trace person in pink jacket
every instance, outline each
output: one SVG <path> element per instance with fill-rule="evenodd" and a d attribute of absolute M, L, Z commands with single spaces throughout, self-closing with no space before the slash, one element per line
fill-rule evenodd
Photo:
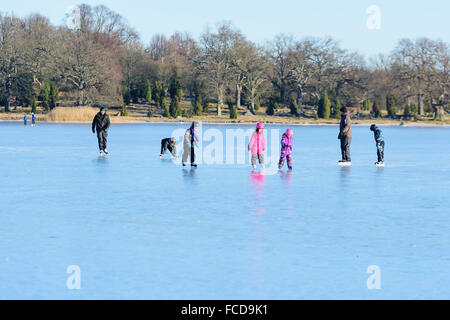
<path fill-rule="evenodd" d="M 264 125 L 261 123 L 257 123 L 256 127 L 256 131 L 253 133 L 248 146 L 248 150 L 252 151 L 251 162 L 253 169 L 256 169 L 256 160 L 258 159 L 259 163 L 263 169 L 264 167 L 264 159 L 263 152 L 264 152 L 266 148 L 266 144 L 265 137 L 263 131 Z"/>
<path fill-rule="evenodd" d="M 285 133 L 283 135 L 281 141 L 281 153 L 279 163 L 279 170 L 283 167 L 285 159 L 287 159 L 287 165 L 289 170 L 292 170 L 292 157 L 291 155 L 293 147 L 293 140 L 292 138 L 293 134 L 293 130 L 291 129 L 287 129 Z"/>

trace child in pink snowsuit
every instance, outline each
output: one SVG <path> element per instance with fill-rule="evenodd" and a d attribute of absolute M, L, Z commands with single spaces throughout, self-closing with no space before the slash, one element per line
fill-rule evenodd
<path fill-rule="evenodd" d="M 251 162 L 253 169 L 256 169 L 256 160 L 258 159 L 259 162 L 262 168 L 264 168 L 264 160 L 263 151 L 265 150 L 266 146 L 265 135 L 264 137 L 263 131 L 264 125 L 261 123 L 257 123 L 256 130 L 252 135 L 250 142 L 248 146 L 248 150 L 251 150 L 252 154 L 251 158 Z"/>
<path fill-rule="evenodd" d="M 281 141 L 281 153 L 279 162 L 279 166 L 280 170 L 283 167 L 285 159 L 287 159 L 287 165 L 289 170 L 292 170 L 292 159 L 291 154 L 293 146 L 293 140 L 292 138 L 293 134 L 293 130 L 291 129 L 287 129 L 287 130 L 283 135 Z"/>

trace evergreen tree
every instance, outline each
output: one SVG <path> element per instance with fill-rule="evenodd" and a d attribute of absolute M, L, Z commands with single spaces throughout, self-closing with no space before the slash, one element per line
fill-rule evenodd
<path fill-rule="evenodd" d="M 145 88 L 145 97 L 146 101 L 150 104 L 152 101 L 152 93 L 151 84 L 150 80 L 147 79 L 146 81 Z"/>
<path fill-rule="evenodd" d="M 167 101 L 165 96 L 162 96 L 160 99 L 160 106 L 163 110 L 164 109 L 167 107 Z"/>
<path fill-rule="evenodd" d="M 363 110 L 368 111 L 370 111 L 371 103 L 369 99 L 365 99 L 363 102 Z"/>
<path fill-rule="evenodd" d="M 386 96 L 386 107 L 388 115 L 391 116 L 396 115 L 397 111 L 396 108 L 396 104 L 395 97 L 390 93 L 389 92 Z"/>
<path fill-rule="evenodd" d="M 339 97 L 336 101 L 334 108 L 333 114 L 335 119 L 340 119 L 341 117 L 340 110 L 342 106 Z"/>
<path fill-rule="evenodd" d="M 319 101 L 318 112 L 318 116 L 319 118 L 328 119 L 330 116 L 330 106 L 331 104 L 329 98 L 328 100 L 328 95 L 326 91 L 324 91 Z"/>
<path fill-rule="evenodd" d="M 124 106 L 123 105 L 121 112 L 121 116 L 127 116 L 129 115 L 128 112 L 127 108 Z"/>
<path fill-rule="evenodd" d="M 133 81 L 130 86 L 130 91 L 129 89 L 130 97 L 133 103 L 138 103 L 139 94 L 138 83 L 135 81 Z"/>
<path fill-rule="evenodd" d="M 162 105 L 163 100 L 165 100 L 165 92 L 162 84 L 159 80 L 154 83 L 154 87 L 152 91 L 153 99 L 158 107 L 160 107 L 164 108 L 165 106 Z"/>
<path fill-rule="evenodd" d="M 39 98 L 42 102 L 42 106 L 46 112 L 47 111 L 48 111 L 50 107 L 50 88 L 48 84 L 44 83 L 42 86 L 40 91 Z"/>
<path fill-rule="evenodd" d="M 152 109 L 149 107 L 147 114 L 147 116 L 151 118 L 152 117 L 153 117 Z"/>
<path fill-rule="evenodd" d="M 254 110 L 257 111 L 259 110 L 261 106 L 260 99 L 258 98 L 256 98 L 254 104 Z"/>
<path fill-rule="evenodd" d="M 376 100 L 373 104 L 372 109 L 372 113 L 375 118 L 381 118 L 382 114 L 381 113 L 380 108 Z"/>
<path fill-rule="evenodd" d="M 29 74 L 25 73 L 18 73 L 17 77 L 12 81 L 12 86 L 16 101 L 24 106 L 31 106 L 34 95 L 33 86 L 33 79 Z"/>
<path fill-rule="evenodd" d="M 276 110 L 278 107 L 277 103 L 276 103 L 272 98 L 269 102 L 268 106 L 266 110 L 266 114 L 269 115 L 274 115 Z"/>
<path fill-rule="evenodd" d="M 426 114 L 430 114 L 433 113 L 434 110 L 432 106 L 431 101 L 427 100 L 426 100 L 424 104 L 424 111 Z"/>
<path fill-rule="evenodd" d="M 59 99 L 59 91 L 55 83 L 52 82 L 50 86 L 49 93 L 49 105 L 50 109 L 52 109 L 56 107 Z"/>
<path fill-rule="evenodd" d="M 123 101 L 125 105 L 129 105 L 131 101 L 131 97 L 129 89 L 125 86 L 123 86 L 122 89 L 122 93 Z"/>
<path fill-rule="evenodd" d="M 238 118 L 236 106 L 233 105 L 230 109 L 230 119 L 236 119 Z"/>
<path fill-rule="evenodd" d="M 199 116 L 204 112 L 208 112 L 208 102 L 209 100 L 206 94 L 205 86 L 204 82 L 195 79 L 192 90 L 193 100 L 191 103 L 192 105 L 192 113 L 195 115 Z"/>
<path fill-rule="evenodd" d="M 170 115 L 175 118 L 176 117 L 181 115 L 181 108 L 182 90 L 180 82 L 176 74 L 174 74 L 171 79 L 171 80 L 169 88 L 169 92 L 171 100 L 170 107 L 169 112 L 170 110 Z"/>
<path fill-rule="evenodd" d="M 173 98 L 171 101 L 169 110 L 170 114 L 173 118 L 177 118 L 176 117 L 181 115 L 181 104 L 178 98 Z"/>
<path fill-rule="evenodd" d="M 170 82 L 169 91 L 170 97 L 173 101 L 173 99 L 178 99 L 180 102 L 182 98 L 182 90 L 180 82 L 177 76 L 175 75 L 173 75 Z"/>
<path fill-rule="evenodd" d="M 198 97 L 194 97 L 194 101 L 193 99 L 191 103 L 192 105 L 192 113 L 197 116 L 201 116 L 202 114 L 203 109 L 202 104 L 202 100 L 200 96 Z"/>
<path fill-rule="evenodd" d="M 292 97 L 290 101 L 290 113 L 295 116 L 298 117 L 299 115 L 299 111 L 297 103 L 295 98 Z"/>
<path fill-rule="evenodd" d="M 412 113 L 409 104 L 406 104 L 405 108 L 404 106 L 404 110 L 403 115 L 406 117 L 410 117 Z"/>
<path fill-rule="evenodd" d="M 36 113 L 37 107 L 36 102 L 36 98 L 37 97 L 33 96 L 31 104 L 31 112 Z"/>
<path fill-rule="evenodd" d="M 166 117 L 170 117 L 170 113 L 169 108 L 165 105 L 164 104 L 163 111 L 164 109 L 163 114 L 163 116 Z M 164 100 L 165 102 L 165 97 Z"/>

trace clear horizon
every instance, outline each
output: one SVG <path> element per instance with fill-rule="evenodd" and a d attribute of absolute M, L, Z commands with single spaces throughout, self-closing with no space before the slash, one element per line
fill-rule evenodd
<path fill-rule="evenodd" d="M 291 35 L 298 39 L 306 37 L 322 37 L 329 36 L 338 41 L 343 48 L 361 53 L 367 59 L 381 53 L 386 54 L 392 51 L 398 41 L 403 38 L 414 38 L 426 37 L 450 42 L 450 19 L 446 16 L 450 9 L 450 2 L 443 0 L 375 1 L 359 0 L 348 0 L 344 3 L 332 1 L 298 1 L 280 0 L 276 2 L 264 0 L 256 1 L 252 0 L 246 1 L 229 0 L 225 3 L 214 3 L 204 0 L 160 2 L 154 3 L 135 1 L 122 2 L 117 0 L 89 1 L 78 2 L 69 0 L 55 1 L 44 0 L 40 2 L 25 0 L 19 4 L 14 2 L 2 3 L 0 11 L 24 17 L 34 13 L 38 13 L 48 17 L 53 24 L 60 25 L 64 23 L 64 15 L 71 6 L 86 3 L 93 6 L 103 4 L 123 16 L 138 33 L 142 42 L 147 45 L 154 34 L 171 35 L 177 31 L 187 32 L 197 40 L 207 26 L 214 27 L 218 22 L 229 21 L 251 41 L 261 44 L 273 39 L 275 35 L 282 33 Z M 372 4 L 380 9 L 380 29 L 368 29 L 367 22 L 372 15 L 366 12 Z"/>

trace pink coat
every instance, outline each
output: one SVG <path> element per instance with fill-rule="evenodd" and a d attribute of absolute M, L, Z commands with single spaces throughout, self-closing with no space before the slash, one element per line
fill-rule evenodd
<path fill-rule="evenodd" d="M 266 148 L 266 143 L 264 134 L 262 132 L 258 134 L 256 131 L 252 134 L 248 148 L 252 153 L 252 155 L 262 154 L 263 152 Z"/>

